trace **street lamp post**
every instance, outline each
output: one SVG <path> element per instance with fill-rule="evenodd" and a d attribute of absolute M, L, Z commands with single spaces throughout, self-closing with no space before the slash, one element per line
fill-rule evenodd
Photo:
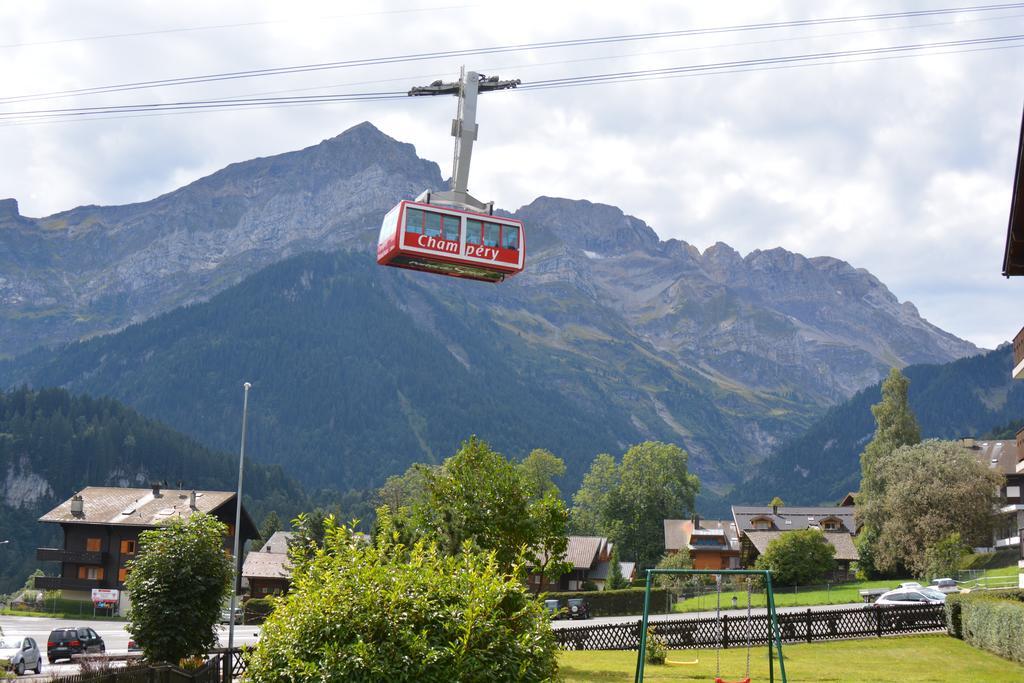
<path fill-rule="evenodd" d="M 231 588 L 228 645 L 228 660 L 230 664 L 232 656 L 234 635 L 235 615 L 237 604 L 237 596 L 240 550 L 240 531 L 242 500 L 243 470 L 246 435 L 247 413 L 248 394 L 252 384 L 246 381 L 243 385 L 244 392 L 240 456 L 238 482 L 238 488 L 236 498 L 236 511 L 233 546 L 233 580 Z"/>

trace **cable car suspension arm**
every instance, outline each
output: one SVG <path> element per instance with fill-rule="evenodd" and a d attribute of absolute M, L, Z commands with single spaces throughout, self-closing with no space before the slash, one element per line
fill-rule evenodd
<path fill-rule="evenodd" d="M 427 86 L 414 87 L 408 92 L 409 96 L 457 95 L 459 99 L 457 117 L 452 122 L 451 135 L 456 138 L 450 192 L 426 193 L 420 196 L 428 203 L 452 204 L 478 211 L 493 212 L 493 203 L 483 203 L 468 194 L 468 181 L 473 143 L 477 139 L 476 106 L 478 93 L 514 88 L 522 82 L 518 79 L 501 81 L 497 76 L 488 77 L 472 71 L 466 72 L 464 66 L 460 73 L 460 80 L 454 83 L 434 82 Z"/>

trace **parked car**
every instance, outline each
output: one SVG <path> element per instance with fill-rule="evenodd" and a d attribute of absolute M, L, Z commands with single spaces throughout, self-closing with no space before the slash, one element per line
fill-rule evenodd
<path fill-rule="evenodd" d="M 13 670 L 16 675 L 21 676 L 29 669 L 33 670 L 36 674 L 40 674 L 42 670 L 42 656 L 34 639 L 16 635 L 0 635 L 0 668 Z"/>
<path fill-rule="evenodd" d="M 549 613 L 551 619 L 557 619 L 563 616 L 560 606 L 560 601 L 557 599 L 544 599 L 544 607 Z"/>
<path fill-rule="evenodd" d="M 945 594 L 933 588 L 927 587 L 918 587 L 916 588 L 901 588 L 889 591 L 880 596 L 873 604 L 880 605 L 898 605 L 927 604 L 944 604 L 946 598 Z"/>
<path fill-rule="evenodd" d="M 931 587 L 945 594 L 958 593 L 960 590 L 956 581 L 950 578 L 941 578 L 932 580 L 932 585 Z"/>
<path fill-rule="evenodd" d="M 231 611 L 230 606 L 221 610 L 220 623 L 229 624 L 231 620 Z M 243 611 L 242 607 L 236 607 L 235 612 L 234 623 L 237 625 L 242 624 L 243 620 Z"/>
<path fill-rule="evenodd" d="M 70 628 L 55 629 L 50 632 L 47 642 L 47 658 L 51 664 L 61 659 L 66 659 L 71 661 L 73 656 L 79 654 L 105 652 L 105 644 L 103 640 L 93 629 L 86 627 L 74 627 Z"/>
<path fill-rule="evenodd" d="M 570 598 L 568 601 L 568 615 L 570 619 L 590 619 L 589 607 L 588 603 L 582 598 Z"/>

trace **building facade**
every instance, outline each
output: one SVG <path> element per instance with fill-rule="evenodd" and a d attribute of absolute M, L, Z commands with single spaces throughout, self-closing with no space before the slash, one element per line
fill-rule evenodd
<path fill-rule="evenodd" d="M 690 520 L 668 519 L 664 520 L 665 551 L 670 554 L 685 549 L 690 553 L 693 569 L 735 569 L 740 567 L 740 541 L 735 523 L 729 520 L 704 520 L 695 514 Z"/>
<path fill-rule="evenodd" d="M 813 529 L 821 531 L 827 540 L 835 549 L 836 570 L 830 578 L 834 580 L 848 580 L 853 578 L 854 572 L 852 564 L 860 559 L 854 541 L 856 530 L 856 506 L 845 505 L 834 507 L 736 506 L 732 506 L 733 520 L 740 537 L 740 564 L 746 568 L 753 567 L 758 557 L 766 550 L 769 543 L 790 531 Z"/>
<path fill-rule="evenodd" d="M 1017 161 L 1010 211 L 1002 272 L 1005 277 L 1024 276 L 1024 114 L 1022 114 L 1022 121 L 1018 144 Z M 1024 379 L 1024 328 L 1022 328 L 1013 341 L 1014 365 L 1012 372 L 1013 379 Z M 1019 561 L 1019 586 L 1024 589 L 1024 543 L 1019 543 L 1020 550 Z M 1017 435 L 1017 444 L 1024 444 L 1024 428 Z M 1018 530 L 1018 539 L 1024 537 L 1024 524 Z"/>
<path fill-rule="evenodd" d="M 235 514 L 235 494 L 231 492 L 164 489 L 161 485 L 155 484 L 150 488 L 87 487 L 42 516 L 40 522 L 60 525 L 63 531 L 63 542 L 61 548 L 38 548 L 37 556 L 38 561 L 59 563 L 59 575 L 36 577 L 35 588 L 42 590 L 60 590 L 66 599 L 91 600 L 92 589 L 114 589 L 119 591 L 118 612 L 124 613 L 131 598 L 123 590 L 129 567 L 137 552 L 139 532 L 157 528 L 168 520 L 188 517 L 196 511 L 211 514 L 227 525 L 228 531 L 224 539 L 225 552 L 232 552 Z M 255 526 L 243 507 L 241 541 L 258 537 Z"/>

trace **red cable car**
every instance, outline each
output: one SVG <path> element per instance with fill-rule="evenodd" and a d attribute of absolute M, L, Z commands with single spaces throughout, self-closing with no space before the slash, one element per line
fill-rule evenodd
<path fill-rule="evenodd" d="M 499 282 L 522 271 L 525 263 L 525 235 L 521 221 L 433 204 L 402 200 L 383 219 L 377 247 L 377 260 L 379 264 L 489 282 Z"/>
<path fill-rule="evenodd" d="M 413 88 L 408 95 L 429 95 L 456 94 L 459 99 L 458 117 L 452 122 L 452 134 L 456 139 L 451 191 L 437 192 L 426 191 L 414 201 L 403 200 L 383 218 L 377 250 L 378 264 L 496 283 L 522 271 L 525 263 L 525 237 L 522 221 L 493 216 L 493 203 L 482 203 L 469 194 L 467 187 L 472 150 L 478 129 L 475 119 L 477 93 L 517 87 L 519 80 L 502 81 L 495 77 L 487 77 L 463 69 L 456 84 L 436 81 L 428 86 Z"/>

